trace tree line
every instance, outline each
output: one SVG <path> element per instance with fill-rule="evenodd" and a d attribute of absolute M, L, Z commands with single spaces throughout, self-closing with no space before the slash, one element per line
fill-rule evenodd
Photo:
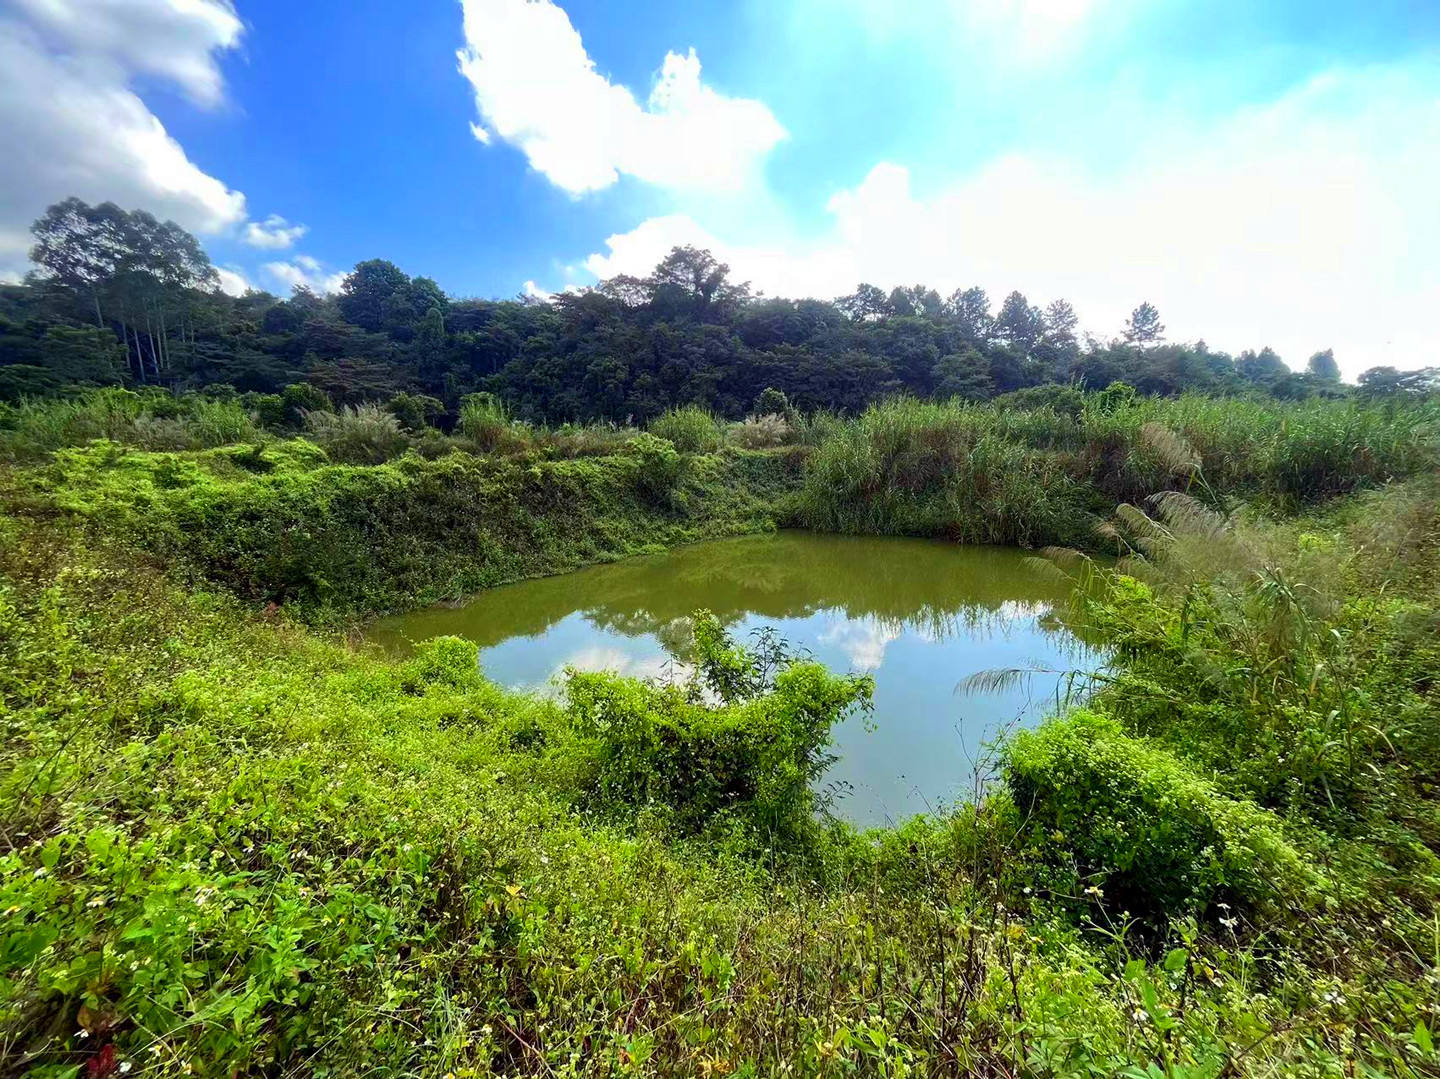
<path fill-rule="evenodd" d="M 199 242 L 182 228 L 146 213 L 70 198 L 49 208 L 34 224 L 33 270 L 22 285 L 0 287 L 0 400 L 59 393 L 80 385 L 152 385 L 179 391 L 231 386 L 238 392 L 272 393 L 296 384 L 314 388 L 339 405 L 423 393 L 452 414 L 467 393 L 489 392 L 504 400 L 514 416 L 538 422 L 646 421 L 672 407 L 696 403 L 728 417 L 747 414 L 765 389 L 779 391 L 796 408 L 853 411 L 893 394 L 977 400 L 1049 384 L 1102 388 L 1118 380 L 1148 395 L 1262 393 L 1284 398 L 1348 394 L 1329 350 L 1312 355 L 1303 372 L 1294 372 L 1269 347 L 1233 356 L 1196 343 L 1167 342 L 1159 311 L 1141 302 L 1118 339 L 1081 338 L 1076 310 L 1062 298 L 1040 308 L 1016 290 L 996 305 L 982 288 L 959 289 L 947 298 L 923 284 L 885 291 L 869 283 L 836 300 L 773 298 L 756 293 L 706 250 L 677 246 L 647 277 L 619 276 L 586 289 L 539 300 L 450 298 L 431 277 L 411 276 L 383 258 L 359 262 L 333 297 L 298 286 L 288 298 L 255 289 L 235 298 L 218 290 L 219 276 Z M 1440 382 L 1435 369 L 1408 373 L 1380 366 L 1359 377 L 1360 393 L 1433 393 Z"/>

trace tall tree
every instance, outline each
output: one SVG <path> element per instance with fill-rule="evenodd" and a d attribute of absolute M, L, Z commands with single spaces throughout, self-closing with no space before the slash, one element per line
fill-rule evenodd
<path fill-rule="evenodd" d="M 1252 383 L 1263 384 L 1270 384 L 1290 373 L 1289 369 L 1277 354 L 1268 346 L 1257 353 L 1252 350 L 1243 351 L 1236 362 L 1236 368 L 1242 378 Z"/>
<path fill-rule="evenodd" d="M 347 321 L 371 332 L 378 332 L 385 328 L 387 311 L 393 313 L 397 297 L 409 309 L 411 279 L 397 266 L 388 260 L 372 259 L 357 263 L 353 271 L 344 278 L 337 301 L 340 312 Z"/>
<path fill-rule="evenodd" d="M 97 326 L 105 326 L 100 293 L 109 284 L 126 252 L 126 213 L 112 202 L 92 206 L 72 196 L 51 206 L 30 226 L 36 242 L 29 252 L 30 259 L 37 265 L 37 276 L 47 278 L 93 302 Z"/>
<path fill-rule="evenodd" d="M 952 322 L 964 340 L 972 342 L 983 342 L 989 339 L 993 331 L 993 321 L 990 311 L 990 302 L 984 288 L 972 287 L 964 290 L 956 290 L 945 303 L 943 312 Z"/>
<path fill-rule="evenodd" d="M 884 318 L 890 311 L 889 300 L 883 290 L 873 284 L 861 283 L 854 293 L 836 300 L 836 306 L 855 322 L 868 322 Z"/>
<path fill-rule="evenodd" d="M 1127 343 L 1143 346 L 1155 344 L 1164 340 L 1165 326 L 1161 323 L 1158 310 L 1147 301 L 1140 304 L 1131 314 L 1127 320 L 1124 332 L 1124 338 Z"/>
<path fill-rule="evenodd" d="M 720 262 L 708 251 L 686 245 L 672 248 L 646 281 L 651 304 L 679 313 L 688 312 L 698 318 L 710 321 L 725 318 L 734 313 L 750 293 L 748 283 L 737 284 L 729 280 L 729 266 Z"/>
<path fill-rule="evenodd" d="M 1339 381 L 1341 373 L 1337 362 L 1334 357 L 1332 348 L 1312 354 L 1307 364 L 1307 373 L 1315 378 L 1327 381 Z"/>
<path fill-rule="evenodd" d="M 97 325 L 103 327 L 108 320 L 117 324 L 117 334 L 133 357 L 136 376 L 143 381 L 170 367 L 173 337 L 183 345 L 193 344 L 193 329 L 188 323 L 187 291 L 215 288 L 219 277 L 197 238 L 170 220 L 162 222 L 143 210 L 127 212 L 110 202 L 93 207 L 72 197 L 54 205 L 31 226 L 37 241 L 31 252 L 38 277 L 51 280 L 93 304 Z"/>
<path fill-rule="evenodd" d="M 995 322 L 995 330 L 1005 341 L 1027 355 L 1033 350 L 1039 341 L 1044 326 L 1042 313 L 1038 307 L 1031 305 L 1022 293 L 1014 291 L 1007 297 Z"/>

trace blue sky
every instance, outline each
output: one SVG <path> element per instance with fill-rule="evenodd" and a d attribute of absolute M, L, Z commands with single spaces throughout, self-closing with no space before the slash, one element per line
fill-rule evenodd
<path fill-rule="evenodd" d="M 867 281 L 1025 291 L 1033 302 L 1070 298 L 1088 330 L 1109 335 L 1142 298 L 1157 303 L 1174 339 L 1202 338 L 1229 350 L 1272 344 L 1297 367 L 1311 351 L 1332 346 L 1350 374 L 1380 362 L 1409 368 L 1437 362 L 1427 312 L 1440 309 L 1440 213 L 1433 190 L 1440 167 L 1440 5 L 1428 0 L 1358 3 L 1114 0 L 757 0 L 720 4 L 394 0 L 0 0 L 0 136 L 19 150 L 0 186 L 0 271 L 23 271 L 24 227 L 48 203 L 71 193 L 169 215 L 200 234 L 234 290 L 247 284 L 283 293 L 297 280 L 329 289 L 355 260 L 383 256 L 459 295 L 501 296 L 582 286 L 612 272 L 642 273 L 674 242 L 708 243 L 766 293 L 833 295 Z"/>

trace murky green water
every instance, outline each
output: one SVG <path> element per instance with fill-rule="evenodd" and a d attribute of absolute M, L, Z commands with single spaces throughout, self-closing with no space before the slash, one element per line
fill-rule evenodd
<path fill-rule="evenodd" d="M 870 673 L 877 683 L 870 731 L 857 715 L 836 729 L 837 760 L 825 779 L 850 785 L 836 811 L 860 825 L 887 824 L 971 793 L 986 744 L 1012 725 L 1036 721 L 1053 705 L 1062 675 L 1039 676 L 990 694 L 958 694 L 955 685 L 971 673 L 997 668 L 1040 667 L 1063 671 L 1095 665 L 1095 657 L 1061 620 L 1067 589 L 1026 564 L 1024 552 L 1008 548 L 965 547 L 939 541 L 784 533 L 709 542 L 673 551 L 492 589 L 457 607 L 438 607 L 376 622 L 368 636 L 388 650 L 403 654 L 413 643 L 448 633 L 478 644 L 487 676 L 509 686 L 545 689 L 566 666 L 655 677 L 673 675 L 688 634 L 688 616 L 699 607 L 713 610 L 739 638 L 765 624 L 833 669 Z"/>

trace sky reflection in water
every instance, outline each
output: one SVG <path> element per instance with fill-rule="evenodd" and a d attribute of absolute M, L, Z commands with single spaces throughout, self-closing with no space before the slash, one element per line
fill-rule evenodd
<path fill-rule="evenodd" d="M 490 590 L 458 607 L 437 607 L 372 624 L 368 637 L 390 651 L 403 654 L 412 642 L 450 633 L 476 642 L 486 675 L 503 684 L 551 692 L 565 666 L 652 678 L 683 677 L 690 613 L 699 608 L 712 609 L 739 639 L 766 624 L 831 668 L 868 673 L 877 681 L 871 731 L 857 714 L 835 728 L 838 759 L 825 780 L 851 786 L 835 811 L 859 825 L 888 824 L 969 795 L 986 744 L 1014 724 L 1035 722 L 1053 707 L 1063 675 L 1037 675 L 1024 684 L 981 695 L 956 693 L 957 682 L 980 670 L 1035 666 L 1060 671 L 1092 668 L 1098 658 L 1062 621 L 1067 589 L 1025 563 L 1025 553 L 1014 549 L 958 546 L 940 541 L 784 533 L 719 541 Z"/>

